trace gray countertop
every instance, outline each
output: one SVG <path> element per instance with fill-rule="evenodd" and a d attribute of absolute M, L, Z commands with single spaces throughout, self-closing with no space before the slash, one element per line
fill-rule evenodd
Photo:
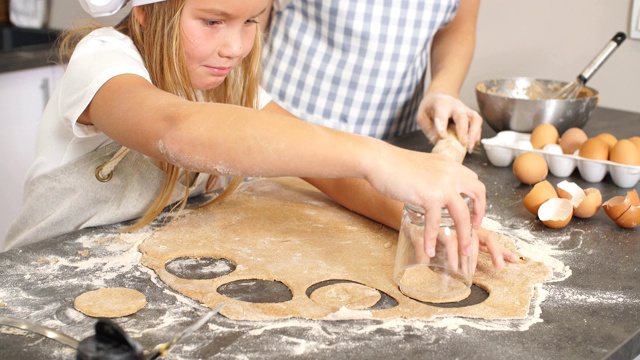
<path fill-rule="evenodd" d="M 217 315 L 204 327 L 185 339 L 166 357 L 173 359 L 274 359 L 291 358 L 314 359 L 416 359 L 420 358 L 449 359 L 632 359 L 640 353 L 640 228 L 630 230 L 619 228 L 601 211 L 592 219 L 575 219 L 564 229 L 549 229 L 540 224 L 520 203 L 530 187 L 521 184 L 513 177 L 510 167 L 498 168 L 489 164 L 484 151 L 480 149 L 465 160 L 465 164 L 476 171 L 487 187 L 487 218 L 499 219 L 503 227 L 529 236 L 520 245 L 530 241 L 564 264 L 571 275 L 559 281 L 544 283 L 540 289 L 545 295 L 537 308 L 532 304 L 531 316 L 521 321 L 490 321 L 467 319 L 431 322 L 398 320 L 316 321 L 297 319 L 266 322 L 233 321 Z M 135 234 L 122 243 L 95 244 L 95 238 L 115 236 L 117 228 L 113 226 L 83 231 L 0 254 L 0 317 L 27 319 L 64 332 L 77 339 L 83 339 L 92 334 L 95 321 L 73 310 L 73 301 L 76 296 L 97 286 L 121 286 L 137 289 L 147 295 L 148 305 L 133 316 L 116 319 L 117 323 L 147 349 L 166 340 L 207 311 L 203 306 L 176 293 L 159 280 L 152 271 L 138 264 Z M 74 358 L 74 352 L 55 341 L 8 327 L 0 327 L 0 359 Z M 606 131 L 620 137 L 640 134 L 640 114 L 599 108 L 584 130 L 590 135 Z M 617 188 L 608 177 L 599 184 L 588 184 L 575 173 L 568 179 L 584 187 L 598 187 L 605 199 L 626 193 L 627 189 Z M 396 145 L 428 152 L 431 147 L 418 132 L 390 141 Z M 562 180 L 550 175 L 549 180 L 554 184 Z M 485 129 L 486 137 L 493 136 L 493 131 Z"/>

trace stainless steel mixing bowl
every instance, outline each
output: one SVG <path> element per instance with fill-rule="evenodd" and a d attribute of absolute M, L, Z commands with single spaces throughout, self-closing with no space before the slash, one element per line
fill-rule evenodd
<path fill-rule="evenodd" d="M 598 102 L 598 93 L 594 88 L 584 87 L 576 99 L 546 99 L 560 89 L 567 82 L 521 77 L 510 78 L 489 80 L 476 84 L 475 90 L 480 114 L 495 132 L 510 130 L 529 133 L 538 125 L 542 123 L 549 123 L 554 125 L 561 134 L 569 128 L 574 127 L 582 128 L 591 117 Z"/>

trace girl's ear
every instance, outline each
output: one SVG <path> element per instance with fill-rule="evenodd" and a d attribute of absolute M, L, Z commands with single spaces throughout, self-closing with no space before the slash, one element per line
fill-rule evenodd
<path fill-rule="evenodd" d="M 133 7 L 132 10 L 133 15 L 139 23 L 143 26 L 145 26 L 145 17 L 146 15 L 144 11 L 141 6 L 135 6 L 137 7 Z"/>

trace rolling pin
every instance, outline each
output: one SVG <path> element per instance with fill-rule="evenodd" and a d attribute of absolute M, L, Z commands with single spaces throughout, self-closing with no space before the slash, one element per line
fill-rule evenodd
<path fill-rule="evenodd" d="M 466 153 L 466 149 L 457 139 L 454 125 L 450 125 L 448 128 L 447 135 L 446 137 L 438 140 L 432 149 L 431 153 L 435 153 L 444 155 L 449 157 L 458 163 L 462 163 L 465 157 Z"/>

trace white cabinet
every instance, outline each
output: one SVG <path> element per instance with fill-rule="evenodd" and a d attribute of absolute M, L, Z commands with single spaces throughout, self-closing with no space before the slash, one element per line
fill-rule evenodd
<path fill-rule="evenodd" d="M 51 65 L 24 70 L 0 73 L 0 209 L 0 249 L 3 248 L 4 240 L 8 227 L 17 215 L 21 206 L 24 181 L 27 171 L 35 156 L 36 132 L 45 106 L 50 96 L 62 75 L 64 68 L 60 65 Z"/>

